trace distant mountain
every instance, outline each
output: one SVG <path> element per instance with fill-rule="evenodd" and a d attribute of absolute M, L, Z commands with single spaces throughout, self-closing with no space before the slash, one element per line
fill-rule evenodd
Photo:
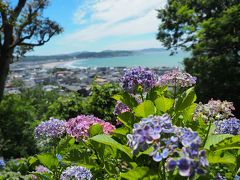
<path fill-rule="evenodd" d="M 107 50 L 99 52 L 87 52 L 89 51 L 81 52 L 76 52 L 68 54 L 64 54 L 45 56 L 26 56 L 21 59 L 24 61 L 38 61 L 57 60 L 68 60 L 77 59 L 96 58 L 103 58 L 116 57 L 127 56 L 136 55 L 142 53 L 155 52 L 159 52 L 166 51 L 166 49 L 160 48 L 149 48 L 151 49 L 133 50 Z"/>

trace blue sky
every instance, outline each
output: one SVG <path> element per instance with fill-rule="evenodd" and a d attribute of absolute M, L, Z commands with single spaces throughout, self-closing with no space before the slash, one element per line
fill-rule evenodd
<path fill-rule="evenodd" d="M 64 33 L 54 37 L 48 43 L 41 47 L 38 47 L 28 55 L 44 55 L 61 54 L 82 51 L 120 50 L 138 49 L 158 47 L 162 47 L 160 42 L 156 40 L 157 29 L 160 23 L 156 16 L 158 15 L 156 9 L 164 8 L 165 0 L 51 0 L 51 4 L 44 12 L 44 16 L 49 17 L 53 20 L 57 21 L 64 29 Z"/>

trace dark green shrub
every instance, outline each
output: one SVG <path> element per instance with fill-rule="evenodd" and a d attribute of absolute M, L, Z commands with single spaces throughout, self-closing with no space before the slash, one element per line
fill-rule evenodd
<path fill-rule="evenodd" d="M 36 148 L 33 135 L 33 129 L 31 125 L 34 121 L 36 116 L 36 112 L 35 108 L 19 95 L 7 95 L 3 100 L 0 105 L 0 136 L 1 142 L 4 142 L 4 146 L 0 146 L 0 155 L 6 158 L 15 157 L 20 157 L 35 153 L 36 152 Z"/>

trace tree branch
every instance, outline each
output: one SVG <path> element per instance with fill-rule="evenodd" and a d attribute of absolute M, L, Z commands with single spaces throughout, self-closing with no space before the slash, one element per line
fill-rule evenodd
<path fill-rule="evenodd" d="M 44 39 L 47 34 L 47 33 L 43 36 L 42 40 L 38 41 L 38 43 L 28 43 L 24 42 L 17 44 L 20 46 L 41 46 L 48 42 L 51 38 L 52 37 L 56 34 L 55 33 L 57 33 L 57 31 L 54 31 L 53 33 L 49 34 L 47 39 L 45 41 Z"/>
<path fill-rule="evenodd" d="M 13 13 L 10 18 L 10 22 L 13 22 L 17 19 L 21 12 L 26 3 L 26 0 L 19 0 L 17 5 L 13 11 Z"/>

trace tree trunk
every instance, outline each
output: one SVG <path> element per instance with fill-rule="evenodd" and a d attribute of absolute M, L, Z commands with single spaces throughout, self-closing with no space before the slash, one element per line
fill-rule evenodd
<path fill-rule="evenodd" d="M 11 60 L 11 56 L 10 52 L 9 52 L 2 50 L 0 56 L 0 103 L 3 98 L 4 93 L 4 89 L 8 73 L 9 73 L 9 64 Z"/>

